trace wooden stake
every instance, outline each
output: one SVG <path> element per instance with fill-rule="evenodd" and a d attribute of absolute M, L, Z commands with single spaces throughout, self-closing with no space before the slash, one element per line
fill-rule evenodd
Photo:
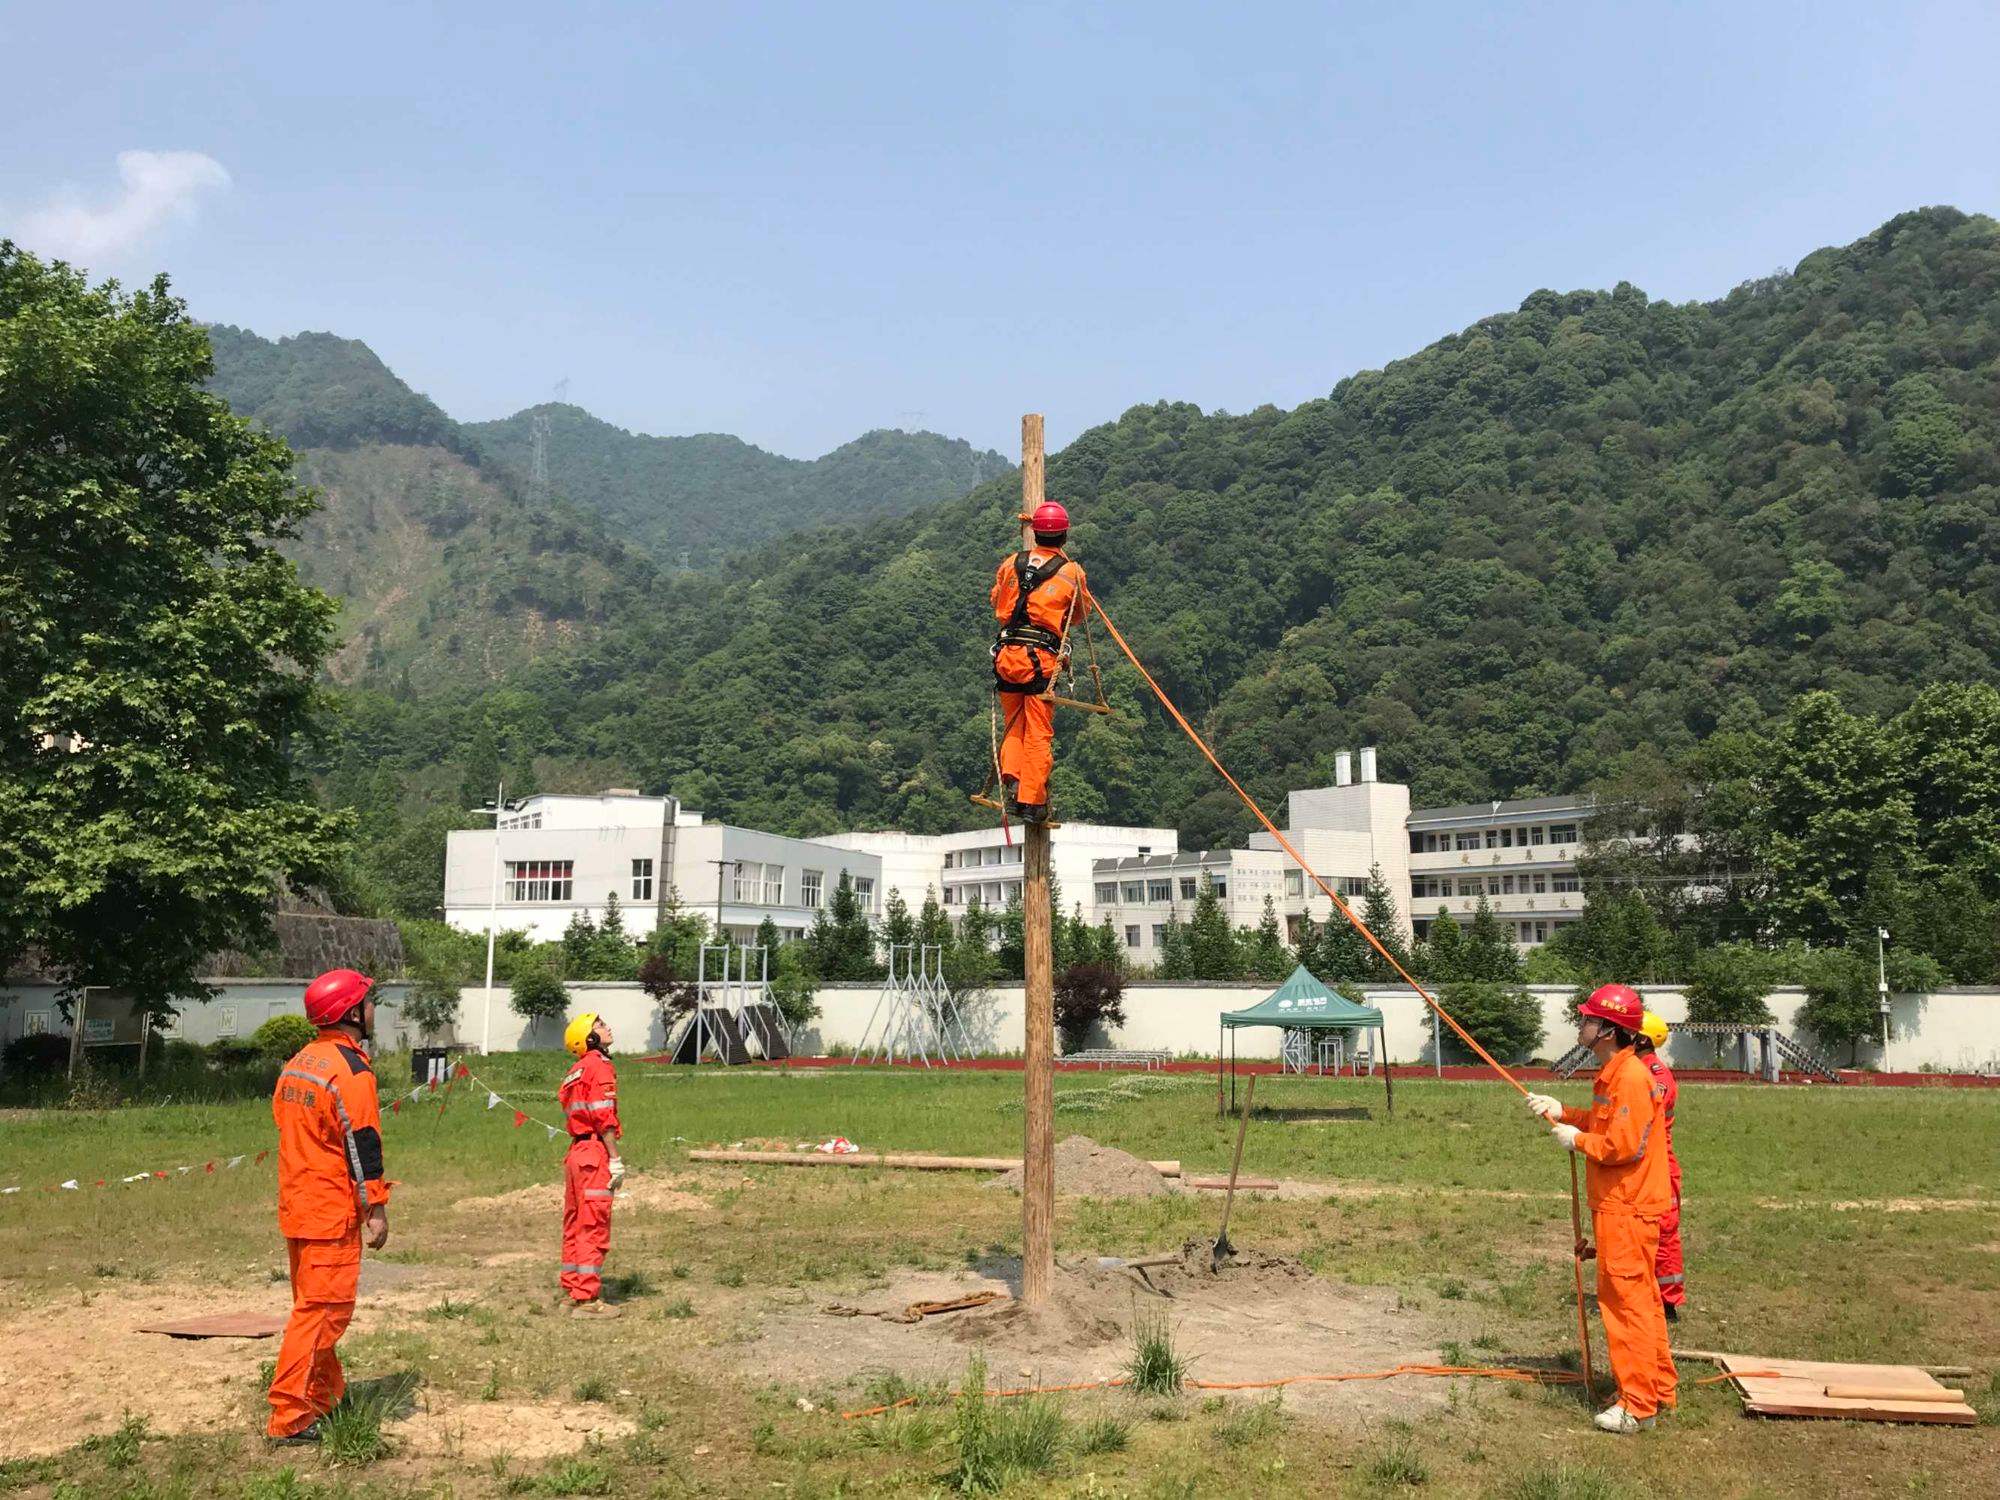
<path fill-rule="evenodd" d="M 1050 891 L 1050 833 L 1045 823 L 1024 826 L 1023 891 L 1025 992 L 1023 1226 L 1022 1301 L 1029 1307 L 1046 1306 L 1051 1296 L 1054 1264 L 1053 1247 L 1053 993 Z M 1044 440 L 1042 415 L 1030 413 L 1022 418 L 1022 513 L 1029 516 L 1044 499 Z M 1024 548 L 1032 544 L 1032 530 L 1024 520 L 1022 530 Z"/>

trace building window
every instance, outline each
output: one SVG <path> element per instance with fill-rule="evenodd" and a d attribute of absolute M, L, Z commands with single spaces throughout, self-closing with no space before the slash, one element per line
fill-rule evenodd
<path fill-rule="evenodd" d="M 1097 904 L 1106 906 L 1117 904 L 1118 896 L 1118 886 L 1116 882 L 1098 882 L 1095 887 Z"/>
<path fill-rule="evenodd" d="M 1579 877 L 1573 873 L 1557 874 L 1551 877 L 1551 889 L 1556 892 L 1574 892 L 1580 889 Z"/>
<path fill-rule="evenodd" d="M 874 881 L 872 877 L 855 877 L 852 881 L 853 891 L 863 911 L 872 911 L 874 907 Z"/>
<path fill-rule="evenodd" d="M 1284 873 L 1284 889 L 1286 897 L 1290 899 L 1303 898 L 1303 872 L 1296 869 L 1287 869 Z"/>
<path fill-rule="evenodd" d="M 1544 921 L 1534 922 L 1535 940 L 1538 943 L 1546 942 L 1548 937 L 1548 924 Z"/>
<path fill-rule="evenodd" d="M 635 901 L 649 901 L 653 899 L 654 874 L 654 861 L 650 858 L 631 860 L 631 898 Z"/>
<path fill-rule="evenodd" d="M 763 905 L 784 905 L 784 882 L 785 866 L 768 863 L 764 866 L 762 896 Z"/>
<path fill-rule="evenodd" d="M 1536 873 L 1533 877 L 1533 891 L 1537 894 L 1546 893 L 1548 888 L 1548 876 Z"/>
<path fill-rule="evenodd" d="M 1163 947 L 1166 929 L 1166 925 L 1157 923 L 1152 925 L 1152 943 L 1156 948 Z"/>
<path fill-rule="evenodd" d="M 1469 833 L 1461 833 L 1456 836 L 1456 846 L 1458 850 L 1474 850 L 1481 847 L 1480 836 L 1476 831 Z"/>
<path fill-rule="evenodd" d="M 1544 844 L 1544 829 L 1539 826 L 1530 829 L 1530 841 L 1533 846 L 1540 846 Z"/>
<path fill-rule="evenodd" d="M 1210 879 L 1216 900 L 1226 900 L 1228 893 L 1227 877 L 1215 876 Z"/>
<path fill-rule="evenodd" d="M 1171 903 L 1172 881 L 1169 879 L 1147 881 L 1147 898 L 1150 903 Z"/>
<path fill-rule="evenodd" d="M 1501 894 L 1501 877 L 1493 876 L 1487 878 L 1487 894 L 1492 895 Z"/>
<path fill-rule="evenodd" d="M 1006 891 L 1010 900 L 1021 901 L 1023 894 L 1023 881 L 1013 881 L 1006 884 Z"/>
<path fill-rule="evenodd" d="M 1138 925 L 1127 925 L 1125 929 L 1125 938 L 1128 948 L 1136 950 L 1140 945 L 1140 936 L 1141 930 Z"/>
<path fill-rule="evenodd" d="M 1501 891 L 1505 894 L 1515 894 L 1515 877 L 1510 874 L 1501 877 Z"/>
<path fill-rule="evenodd" d="M 818 909 L 823 903 L 824 872 L 820 870 L 806 869 L 801 872 L 801 904 L 807 908 Z M 953 895 L 953 888 L 948 886 L 945 889 L 945 900 L 951 902 Z"/>
<path fill-rule="evenodd" d="M 1549 829 L 1549 842 L 1553 844 L 1569 844 L 1577 841 L 1577 825 L 1551 825 Z"/>
<path fill-rule="evenodd" d="M 1190 901 L 1197 899 L 1197 880 L 1192 877 L 1182 877 L 1179 881 L 1180 899 Z"/>
<path fill-rule="evenodd" d="M 573 861 L 569 860 L 508 861 L 508 900 L 515 902 L 567 902 L 572 899 L 573 881 Z"/>
<path fill-rule="evenodd" d="M 1139 881 L 1123 882 L 1122 895 L 1124 904 L 1132 905 L 1143 904 L 1144 896 L 1144 883 Z"/>

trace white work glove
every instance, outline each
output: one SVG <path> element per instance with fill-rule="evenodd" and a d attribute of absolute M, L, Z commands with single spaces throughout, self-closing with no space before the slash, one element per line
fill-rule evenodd
<path fill-rule="evenodd" d="M 1552 1126 L 1552 1133 L 1560 1145 L 1565 1149 L 1573 1152 L 1577 1149 L 1576 1142 L 1582 1132 L 1579 1127 L 1561 1123 Z"/>
<path fill-rule="evenodd" d="M 1533 1113 L 1552 1122 L 1559 1121 L 1563 1110 L 1562 1102 L 1551 1096 L 1531 1092 L 1527 1097 L 1527 1105 Z"/>
<path fill-rule="evenodd" d="M 625 1174 L 625 1169 L 621 1156 L 614 1155 L 609 1158 L 608 1164 L 610 1187 L 614 1194 L 621 1189 Z"/>

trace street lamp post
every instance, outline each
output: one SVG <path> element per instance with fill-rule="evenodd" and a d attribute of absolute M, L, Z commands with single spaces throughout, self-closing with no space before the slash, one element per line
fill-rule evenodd
<path fill-rule="evenodd" d="M 707 861 L 717 867 L 716 940 L 723 941 L 723 911 L 725 867 L 734 866 L 739 874 L 742 861 L 718 858 Z"/>
<path fill-rule="evenodd" d="M 1884 946 L 1890 935 L 1885 928 L 1878 927 L 1878 1003 L 1882 1028 L 1882 1065 L 1885 1073 L 1888 1069 L 1891 1009 L 1889 988 L 1886 981 L 1886 968 Z"/>
<path fill-rule="evenodd" d="M 494 976 L 498 894 L 501 870 L 499 837 L 502 816 L 507 810 L 503 781 L 496 785 L 496 797 L 491 807 L 473 810 L 482 814 L 490 813 L 494 821 L 488 932 L 484 987 L 482 999 L 481 1055 L 490 1055 L 491 994 Z"/>

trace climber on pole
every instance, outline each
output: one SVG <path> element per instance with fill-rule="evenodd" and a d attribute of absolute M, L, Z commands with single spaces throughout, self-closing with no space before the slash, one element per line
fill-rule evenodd
<path fill-rule="evenodd" d="M 1049 697 L 1052 681 L 1068 660 L 1068 630 L 1088 614 L 1090 607 L 1085 571 L 1063 553 L 1070 521 L 1062 504 L 1047 500 L 1021 519 L 1032 529 L 1033 543 L 1000 562 L 990 596 L 999 627 L 992 650 L 995 687 L 1005 728 L 999 742 L 997 770 L 1008 808 L 1027 823 L 1042 823 L 1048 819 L 1049 780 L 1053 765 L 1053 703 Z"/>

